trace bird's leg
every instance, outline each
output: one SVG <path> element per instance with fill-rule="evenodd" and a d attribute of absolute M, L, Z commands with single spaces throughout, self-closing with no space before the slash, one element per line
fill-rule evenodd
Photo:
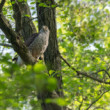
<path fill-rule="evenodd" d="M 36 57 L 36 62 L 38 62 L 39 58 L 40 57 Z"/>
<path fill-rule="evenodd" d="M 39 55 L 41 56 L 36 56 L 36 61 L 37 63 L 39 59 L 43 61 L 44 63 L 44 54 Z"/>
<path fill-rule="evenodd" d="M 43 54 L 40 56 L 41 60 L 45 61 L 44 60 L 44 54 Z"/>
<path fill-rule="evenodd" d="M 41 54 L 39 58 L 39 60 L 43 60 L 44 62 L 44 54 Z"/>
<path fill-rule="evenodd" d="M 40 57 L 43 62 L 44 66 L 45 64 L 44 57 L 44 53 L 43 55 L 42 53 Z"/>

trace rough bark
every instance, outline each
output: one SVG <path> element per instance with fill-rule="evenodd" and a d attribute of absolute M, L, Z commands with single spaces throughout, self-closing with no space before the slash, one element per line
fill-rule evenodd
<path fill-rule="evenodd" d="M 57 38 L 56 25 L 56 21 L 55 8 L 51 8 L 51 5 L 55 5 L 55 4 L 54 0 L 50 0 L 48 3 L 48 0 L 39 0 L 41 1 L 36 3 L 37 11 L 38 19 L 39 31 L 43 25 L 49 26 L 48 27 L 50 31 L 49 44 L 47 49 L 44 55 L 44 59 L 47 67 L 49 72 L 49 70 L 54 70 L 55 78 L 56 78 L 58 82 L 57 91 L 56 89 L 57 94 L 61 97 L 63 97 L 62 87 L 62 83 L 61 68 L 61 62 L 59 53 L 58 48 Z M 42 105 L 43 110 L 64 110 L 64 108 L 59 106 L 55 104 L 55 106 L 52 104 L 54 103 L 50 104 L 46 104 L 44 101 Z M 40 94 L 39 99 L 44 99 L 48 98 L 48 96 L 48 95 L 45 95 L 47 94 L 48 94 L 48 92 L 44 94 Z M 39 3 L 44 3 L 48 6 L 47 7 L 43 7 L 39 6 Z M 51 96 L 49 98 L 53 98 Z M 56 106 L 56 109 L 55 107 Z"/>
<path fill-rule="evenodd" d="M 43 91 L 43 92 L 38 94 L 38 99 L 41 99 L 42 103 L 42 109 L 45 110 L 65 110 L 64 108 L 54 103 L 48 103 L 50 104 L 45 103 L 45 99 L 50 98 L 56 98 L 60 96 L 63 96 L 62 89 L 61 84 L 62 86 L 61 70 L 61 63 L 59 54 L 58 49 L 57 39 L 56 35 L 56 28 L 55 13 L 55 9 L 53 8 L 49 8 L 39 7 L 39 5 L 37 9 L 38 9 L 39 23 L 39 31 L 43 25 L 47 25 L 49 27 L 50 33 L 49 45 L 47 50 L 45 53 L 45 60 L 48 70 L 54 70 L 55 72 L 55 77 L 57 78 L 58 82 L 58 86 L 56 92 L 58 95 L 57 97 L 53 97 L 53 92 L 47 91 Z M 36 30 L 34 24 L 31 22 L 27 22 L 31 19 L 30 17 L 22 16 L 20 15 L 24 15 L 26 14 L 30 15 L 30 11 L 28 6 L 27 3 L 21 2 L 17 2 L 16 6 L 13 5 L 13 10 L 14 10 L 17 15 L 15 16 L 16 24 L 16 32 L 13 31 L 11 27 L 8 26 L 8 22 L 6 19 L 6 22 L 4 17 L 0 14 L 0 27 L 2 30 L 4 32 L 11 43 L 14 49 L 20 56 L 26 64 L 34 64 L 35 62 L 35 60 L 30 53 L 24 44 L 21 39 L 21 36 L 17 34 L 21 27 L 22 31 L 22 35 L 24 38 L 25 41 L 32 33 L 36 33 Z M 51 0 L 51 3 L 47 4 L 47 5 L 51 6 L 50 5 L 54 4 L 54 2 L 55 1 Z M 17 18 L 19 15 L 20 19 L 17 19 Z M 43 2 L 47 2 L 44 0 L 43 0 Z M 18 11 L 20 12 L 16 13 Z"/>
<path fill-rule="evenodd" d="M 47 49 L 45 53 L 45 62 L 47 66 L 48 70 L 53 70 L 58 73 L 55 74 L 55 76 L 58 80 L 58 85 L 59 85 L 58 89 L 61 89 L 62 80 L 61 75 L 61 63 L 60 56 L 58 50 L 57 36 L 56 27 L 56 22 L 55 18 L 56 20 L 55 8 L 51 8 L 51 5 L 55 5 L 55 4 L 54 0 L 50 0 L 51 3 L 48 4 L 46 1 L 47 0 L 40 0 L 44 3 L 47 3 L 47 6 L 49 6 L 48 8 L 44 7 L 39 7 L 39 3 L 37 1 L 37 11 L 38 17 L 39 31 L 43 25 L 49 26 L 48 27 L 50 31 L 49 44 Z M 59 95 L 61 95 L 60 93 Z"/>
<path fill-rule="evenodd" d="M 2 11 L 2 9 L 6 1 L 7 0 L 1 0 L 0 5 L 0 14 Z"/>
<path fill-rule="evenodd" d="M 18 4 L 15 0 L 11 0 L 14 13 L 13 18 L 14 16 L 15 22 L 15 31 L 21 35 L 22 23 L 22 19 L 21 12 L 20 8 Z M 14 5 L 13 3 L 14 1 Z"/>
<path fill-rule="evenodd" d="M 33 25 L 33 20 L 32 22 L 31 18 L 32 20 L 30 10 L 28 5 L 26 1 L 21 1 L 23 2 L 18 2 L 19 7 L 20 7 L 22 18 L 22 35 L 25 41 L 27 40 L 25 39 L 28 39 L 32 34 L 37 32 L 34 24 Z"/>
<path fill-rule="evenodd" d="M 31 19 L 31 15 L 29 7 L 26 1 L 22 1 L 22 3 L 20 0 L 20 2 L 17 0 L 18 1 L 14 0 L 11 0 L 14 13 L 14 16 L 13 14 L 15 21 L 16 27 L 15 28 L 16 32 L 22 35 L 25 41 L 34 33 L 36 33 L 36 30 L 35 25 L 34 25 L 32 20 Z M 12 3 L 15 2 L 14 4 Z"/>
<path fill-rule="evenodd" d="M 17 32 L 19 36 L 22 36 L 25 41 L 34 33 L 36 33 L 36 29 L 34 25 L 32 20 L 31 19 L 31 15 L 29 7 L 27 3 L 27 2 L 24 1 L 20 2 L 17 0 L 11 0 L 14 13 L 13 18 L 14 16 L 15 22 L 15 28 L 16 34 Z M 27 15 L 29 16 L 24 16 Z M 18 51 L 17 53 L 19 54 Z M 14 5 L 13 3 L 14 1 Z"/>
<path fill-rule="evenodd" d="M 0 27 L 5 34 L 7 38 L 10 42 L 12 44 L 13 48 L 20 56 L 26 64 L 34 64 L 35 62 L 34 56 L 33 58 L 31 54 L 32 53 L 30 53 L 26 47 L 26 46 L 23 41 L 22 41 L 20 36 L 15 32 L 14 32 L 12 28 L 10 27 L 9 22 L 1 13 L 0 16 Z"/>

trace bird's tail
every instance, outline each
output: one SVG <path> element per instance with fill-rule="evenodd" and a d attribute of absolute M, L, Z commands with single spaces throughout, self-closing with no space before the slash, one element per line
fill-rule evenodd
<path fill-rule="evenodd" d="M 23 65 L 24 63 L 20 56 L 18 56 L 18 58 L 16 62 L 18 65 Z"/>
<path fill-rule="evenodd" d="M 20 66 L 24 64 L 23 59 L 22 61 L 21 57 L 16 55 L 12 60 L 13 62 L 14 60 L 16 64 L 20 65 Z"/>

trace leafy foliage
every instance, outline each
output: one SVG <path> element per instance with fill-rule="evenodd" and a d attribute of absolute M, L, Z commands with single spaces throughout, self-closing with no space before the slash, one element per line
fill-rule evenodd
<path fill-rule="evenodd" d="M 56 17 L 58 30 L 57 32 L 60 52 L 63 56 L 71 65 L 73 67 L 82 72 L 86 72 L 97 79 L 101 79 L 104 83 L 104 81 L 110 82 L 110 21 L 109 17 L 110 11 L 110 2 L 106 0 L 104 1 L 100 0 L 94 1 L 96 0 L 57 0 L 58 7 L 56 8 L 57 18 Z M 48 75 L 46 68 L 42 62 L 37 63 L 34 67 L 30 66 L 25 66 L 21 68 L 10 60 L 14 54 L 6 51 L 10 49 L 9 47 L 4 50 L 5 47 L 0 47 L 0 67 L 1 65 L 0 72 L 0 109 L 3 110 L 9 109 L 18 110 L 31 110 L 29 109 L 36 110 L 34 109 L 40 110 L 40 103 L 36 97 L 37 96 L 37 92 L 41 92 L 46 90 L 55 91 L 57 82 L 52 73 L 55 71 L 50 70 Z M 93 110 L 109 110 L 110 108 L 109 104 L 110 100 L 110 85 L 98 82 L 98 81 L 77 73 L 70 68 L 62 60 L 62 65 L 63 85 L 65 97 L 65 102 L 62 98 L 54 99 L 47 99 L 46 101 L 47 103 L 54 102 L 62 106 L 66 105 L 70 108 L 74 110 L 84 110 L 88 109 Z M 13 12 L 12 7 L 9 0 L 7 2 L 4 9 L 3 7 L 3 12 L 6 16 L 11 22 L 13 29 L 14 27 L 14 20 L 12 17 Z M 36 15 L 35 6 L 35 0 L 29 1 L 30 7 L 33 17 Z M 7 42 L 3 33 L 0 33 L 0 38 L 2 44 Z M 48 7 L 46 5 L 41 3 L 40 6 Z M 28 15 L 24 15 L 28 17 Z"/>
<path fill-rule="evenodd" d="M 67 60 L 73 67 L 82 72 L 86 72 L 90 75 L 96 77 L 94 78 L 99 78 L 106 81 L 110 81 L 110 77 L 106 74 L 110 72 L 109 67 L 110 60 L 109 55 L 109 40 L 108 40 L 110 35 L 109 32 L 110 25 L 109 24 L 110 21 L 108 17 L 110 12 L 109 11 L 109 1 L 107 2 L 102 1 L 102 2 L 95 1 L 79 0 L 73 0 L 75 1 L 70 0 L 70 1 L 59 2 L 62 6 L 57 9 L 57 20 L 59 29 L 58 30 L 58 37 L 59 41 L 60 51 Z M 101 84 L 99 82 L 92 80 L 89 78 L 78 74 L 69 68 L 67 66 L 63 61 L 62 65 L 63 69 L 62 68 L 63 74 L 63 78 L 65 94 L 67 97 L 67 99 L 70 103 L 70 108 L 77 110 L 78 109 L 89 109 L 94 110 L 92 109 L 102 110 L 104 109 L 109 110 L 109 104 L 106 104 L 109 102 L 109 98 L 106 97 L 107 96 L 109 97 L 109 85 Z M 107 70 L 107 73 L 103 71 L 97 72 L 100 70 Z M 104 93 L 103 95 L 101 94 Z"/>

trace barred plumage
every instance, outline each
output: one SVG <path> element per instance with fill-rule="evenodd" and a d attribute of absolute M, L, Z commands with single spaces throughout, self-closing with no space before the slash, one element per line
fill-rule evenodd
<path fill-rule="evenodd" d="M 32 35 L 33 36 L 29 38 L 26 42 L 26 44 L 33 57 L 37 60 L 38 60 L 41 55 L 45 52 L 48 45 L 49 35 L 50 32 L 47 26 L 43 26 L 38 35 L 37 33 Z M 22 58 L 21 60 L 20 55 L 17 60 L 17 64 L 22 65 L 23 63 Z"/>

